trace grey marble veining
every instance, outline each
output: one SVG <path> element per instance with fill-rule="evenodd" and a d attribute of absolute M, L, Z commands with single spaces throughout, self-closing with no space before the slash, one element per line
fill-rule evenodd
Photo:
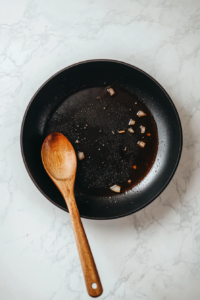
<path fill-rule="evenodd" d="M 183 129 L 183 152 L 178 170 L 166 190 L 150 205 L 137 213 L 127 217 L 111 221 L 99 221 L 83 220 L 84 224 L 99 271 L 104 289 L 104 294 L 98 299 L 111 300 L 125 299 L 156 300 L 198 300 L 200 296 L 200 128 L 200 4 L 198 0 L 162 1 L 157 0 L 125 1 L 66 0 L 50 1 L 2 0 L 0 12 L 0 124 L 1 128 L 0 161 L 0 300 L 65 300 L 84 300 L 89 298 L 86 292 L 70 221 L 68 214 L 55 207 L 43 197 L 30 180 L 22 161 L 19 141 L 21 121 L 26 107 L 33 94 L 45 80 L 62 68 L 78 61 L 95 58 L 108 58 L 120 60 L 130 63 L 144 70 L 158 80 L 171 96 L 179 112 Z"/>

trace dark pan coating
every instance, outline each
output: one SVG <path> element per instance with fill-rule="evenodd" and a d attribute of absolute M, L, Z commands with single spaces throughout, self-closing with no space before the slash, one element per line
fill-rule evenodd
<path fill-rule="evenodd" d="M 170 181 L 177 167 L 180 158 L 182 146 L 182 132 L 179 118 L 173 102 L 165 91 L 154 79 L 144 72 L 130 65 L 121 62 L 106 60 L 94 60 L 80 63 L 69 67 L 56 74 L 46 82 L 36 93 L 33 97 L 25 113 L 22 125 L 21 134 L 21 147 L 23 159 L 28 172 L 33 181 L 40 191 L 51 201 L 62 209 L 67 210 L 65 203 L 60 193 L 46 173 L 43 167 L 40 154 L 41 150 L 41 146 L 47 134 L 48 122 L 61 103 L 71 95 L 75 94 L 79 91 L 92 87 L 103 87 L 112 86 L 121 90 L 126 90 L 145 105 L 151 113 L 157 125 L 158 135 L 158 152 L 154 163 L 150 171 L 139 184 L 137 184 L 131 189 L 120 194 L 116 194 L 100 196 L 86 193 L 77 188 L 76 191 L 76 198 L 81 217 L 97 219 L 105 219 L 121 217 L 132 213 L 146 206 L 160 194 Z"/>

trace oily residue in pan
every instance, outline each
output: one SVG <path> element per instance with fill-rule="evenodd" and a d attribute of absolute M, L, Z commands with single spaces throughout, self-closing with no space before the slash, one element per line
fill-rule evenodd
<path fill-rule="evenodd" d="M 112 97 L 107 91 L 108 87 L 94 87 L 84 89 L 73 94 L 63 101 L 52 114 L 45 127 L 45 135 L 54 132 L 59 132 L 65 135 L 70 141 L 75 149 L 76 153 L 83 152 L 85 157 L 82 161 L 78 160 L 78 164 L 75 188 L 81 192 L 88 194 L 101 196 L 112 195 L 116 194 L 109 188 L 117 183 L 121 188 L 121 194 L 139 183 L 147 174 L 151 168 L 155 160 L 158 147 L 158 136 L 156 124 L 152 115 L 144 103 L 131 94 L 117 87 L 113 87 L 115 93 Z M 147 115 L 139 118 L 137 114 L 141 110 Z M 131 118 L 136 121 L 134 125 L 128 125 Z M 145 127 L 145 133 L 141 133 L 141 126 Z M 143 142 L 141 145 L 145 144 L 144 148 L 140 147 L 138 142 Z"/>

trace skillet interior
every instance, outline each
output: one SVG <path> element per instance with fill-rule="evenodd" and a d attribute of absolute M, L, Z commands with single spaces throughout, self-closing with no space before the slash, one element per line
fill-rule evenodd
<path fill-rule="evenodd" d="M 49 118 L 61 102 L 69 95 L 85 87 L 111 85 L 121 88 L 126 87 L 129 92 L 135 95 L 145 104 L 151 112 L 157 124 L 159 142 L 157 156 L 154 164 L 152 168 L 145 178 L 136 186 L 127 192 L 117 195 L 111 197 L 107 196 L 95 196 L 76 192 L 76 199 L 81 217 L 97 219 L 105 219 L 121 217 L 133 213 L 147 205 L 157 197 L 167 185 L 171 179 L 177 167 L 180 157 L 182 146 L 182 134 L 180 121 L 176 110 L 171 99 L 160 85 L 152 78 L 147 74 L 137 68 L 121 62 L 106 60 L 93 60 L 79 63 L 62 70 L 49 79 L 36 93 L 33 97 L 25 113 L 22 125 L 21 134 L 21 146 L 23 159 L 28 172 L 33 181 L 39 189 L 48 199 L 61 208 L 67 211 L 65 203 L 60 193 L 48 177 L 42 165 L 40 153 L 42 144 L 46 133 L 45 128 Z"/>

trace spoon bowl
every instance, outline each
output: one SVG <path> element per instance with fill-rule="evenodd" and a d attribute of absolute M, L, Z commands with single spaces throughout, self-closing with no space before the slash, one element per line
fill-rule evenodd
<path fill-rule="evenodd" d="M 67 138 L 65 138 L 62 134 L 58 133 L 53 133 L 49 135 L 48 135 L 44 142 L 42 146 L 42 160 L 46 170 L 49 175 L 58 180 L 64 180 L 74 178 L 75 180 L 75 176 L 77 167 L 77 163 L 76 154 L 73 147 Z"/>

